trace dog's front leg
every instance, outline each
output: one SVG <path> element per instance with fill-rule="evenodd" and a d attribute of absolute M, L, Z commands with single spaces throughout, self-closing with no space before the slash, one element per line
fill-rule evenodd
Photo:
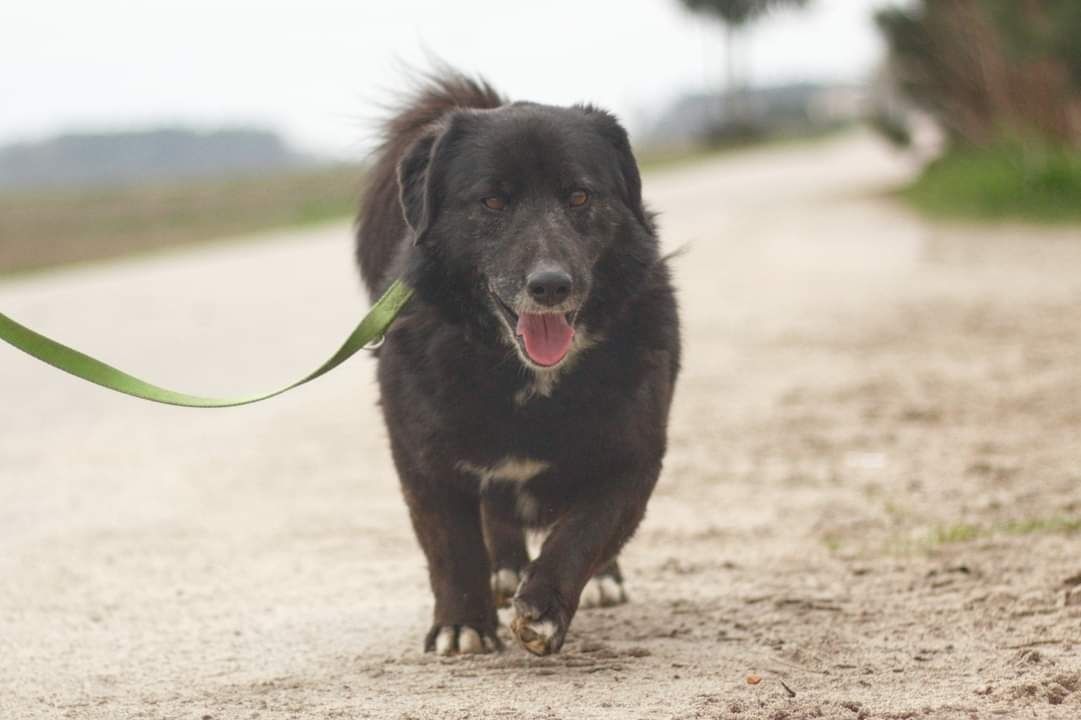
<path fill-rule="evenodd" d="M 485 652 L 491 649 L 502 649 L 496 633 L 498 622 L 489 584 L 489 562 L 482 536 L 479 497 L 451 486 L 409 476 L 403 487 L 415 533 L 427 557 L 430 581 L 435 601 L 433 624 L 425 639 L 425 650 L 444 655 Z"/>
<path fill-rule="evenodd" d="M 575 508 L 556 523 L 546 539 L 536 560 L 529 565 L 513 602 L 515 614 L 511 627 L 513 633 L 527 650 L 540 656 L 560 651 L 571 621 L 578 607 L 582 590 L 594 573 L 612 559 L 635 530 L 643 515 L 649 490 L 640 493 L 627 493 L 628 498 L 615 493 L 577 504 Z"/>
<path fill-rule="evenodd" d="M 485 543 L 488 548 L 492 571 L 491 582 L 494 601 L 497 607 L 508 607 L 513 596 L 518 588 L 521 575 L 530 561 L 523 526 L 513 509 L 491 495 L 481 495 L 481 512 Z"/>

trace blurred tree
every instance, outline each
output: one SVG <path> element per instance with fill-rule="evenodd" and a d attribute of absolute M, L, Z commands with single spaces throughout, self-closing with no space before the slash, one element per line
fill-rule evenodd
<path fill-rule="evenodd" d="M 803 7 L 811 0 L 680 0 L 683 5 L 693 12 L 714 17 L 724 23 L 725 33 L 725 64 L 726 88 L 729 103 L 727 124 L 736 127 L 745 125 L 745 107 L 741 96 L 745 85 L 745 78 L 740 76 L 741 64 L 737 60 L 737 35 L 750 23 L 774 9 L 784 7 Z"/>
<path fill-rule="evenodd" d="M 875 17 L 890 46 L 891 65 L 904 95 L 933 114 L 956 144 L 988 145 L 1004 134 L 1036 135 L 1057 142 L 1081 146 L 1081 3 L 1076 0 L 923 0 L 905 7 L 893 7 L 879 11 Z"/>
<path fill-rule="evenodd" d="M 689 10 L 715 15 L 727 24 L 737 26 L 742 25 L 775 8 L 787 6 L 796 6 L 801 7 L 807 4 L 809 0 L 680 0 Z"/>
<path fill-rule="evenodd" d="M 808 4 L 809 0 L 681 0 L 682 4 L 691 11 L 706 15 L 710 15 L 722 21 L 726 30 L 726 59 L 727 89 L 731 92 L 738 88 L 737 66 L 734 56 L 735 38 L 736 33 L 754 20 L 776 8 L 785 7 L 802 7 Z"/>

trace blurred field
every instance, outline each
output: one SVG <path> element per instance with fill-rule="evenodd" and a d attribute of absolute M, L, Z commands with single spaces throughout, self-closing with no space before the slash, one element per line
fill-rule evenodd
<path fill-rule="evenodd" d="M 333 167 L 228 180 L 199 180 L 128 187 L 0 193 L 0 275 L 38 270 L 58 265 L 113 258 L 263 231 L 349 218 L 355 212 L 364 172 L 361 165 L 338 165 Z M 728 144 L 711 148 L 685 148 L 639 153 L 643 172 L 666 170 L 708 160 L 723 154 L 776 145 L 799 144 L 836 137 L 840 129 Z"/>
<path fill-rule="evenodd" d="M 113 258 L 287 227 L 299 227 L 331 220 L 348 219 L 354 212 L 364 176 L 361 165 L 339 165 L 333 167 L 224 180 L 199 180 L 120 187 L 0 193 L 0 275 L 39 270 L 58 265 Z M 667 168 L 710 157 L 727 149 L 709 151 L 683 150 L 644 157 L 643 170 Z"/>
<path fill-rule="evenodd" d="M 718 140 L 690 147 L 653 147 L 635 150 L 640 170 L 644 173 L 682 167 L 694 163 L 708 161 L 728 154 L 771 148 L 782 148 L 786 146 L 798 146 L 819 141 L 833 139 L 847 132 L 856 132 L 859 123 L 851 122 L 822 127 L 806 128 L 761 135 Z"/>
<path fill-rule="evenodd" d="M 0 274 L 38 269 L 57 264 L 94 260 L 162 249 L 170 246 L 203 242 L 219 237 L 308 224 L 345 217 L 354 212 L 363 172 L 357 165 L 339 165 L 333 167 L 229 180 L 194 181 L 139 186 L 0 194 Z"/>

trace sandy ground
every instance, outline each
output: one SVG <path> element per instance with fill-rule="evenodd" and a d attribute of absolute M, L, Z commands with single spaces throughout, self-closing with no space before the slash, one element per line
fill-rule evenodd
<path fill-rule="evenodd" d="M 1081 231 L 927 226 L 879 194 L 913 170 L 865 135 L 811 145 L 755 151 L 653 175 L 645 183 L 669 246 L 690 248 L 676 263 L 685 320 L 687 363 L 674 410 L 669 460 L 646 522 L 623 556 L 632 603 L 579 614 L 562 655 L 538 659 L 513 646 L 502 655 L 441 660 L 419 651 L 431 608 L 422 558 L 409 529 L 378 416 L 371 361 L 354 362 L 310 387 L 263 405 L 226 411 L 194 411 L 143 404 L 81 384 L 0 347 L 0 718 L 27 718 L 900 718 L 1081 718 Z M 47 275 L 0 285 L 0 308 L 17 318 L 164 384 L 206 393 L 264 390 L 306 371 L 334 347 L 364 308 L 350 258 L 348 227 L 334 227 Z"/>

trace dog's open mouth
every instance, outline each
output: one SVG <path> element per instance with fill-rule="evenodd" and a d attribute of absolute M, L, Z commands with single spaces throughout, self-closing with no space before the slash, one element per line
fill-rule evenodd
<path fill-rule="evenodd" d="M 574 324 L 577 310 L 567 313 L 560 312 L 540 313 L 523 312 L 517 314 L 493 292 L 495 303 L 503 315 L 508 327 L 512 329 L 517 343 L 529 360 L 542 367 L 552 367 L 559 364 L 569 353 L 575 333 Z"/>

